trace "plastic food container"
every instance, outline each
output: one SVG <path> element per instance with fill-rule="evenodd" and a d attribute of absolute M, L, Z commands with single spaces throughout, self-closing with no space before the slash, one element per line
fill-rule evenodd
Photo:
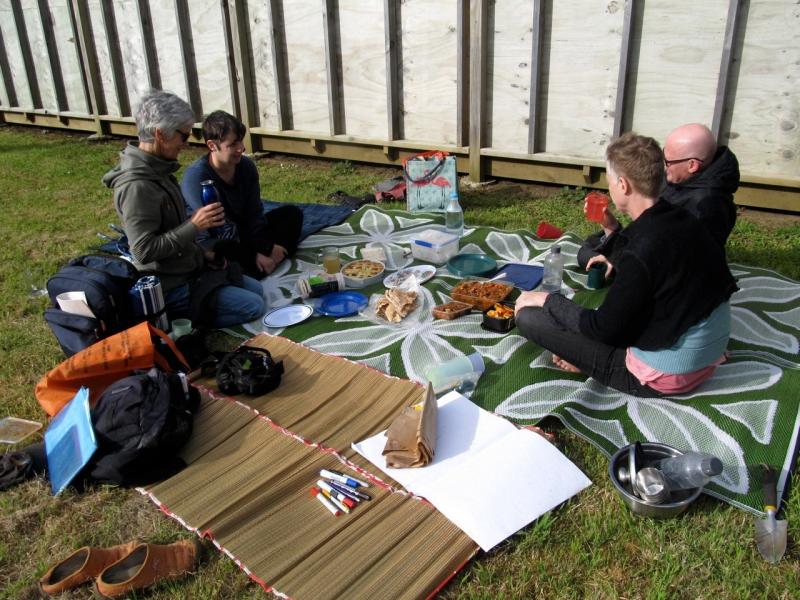
<path fill-rule="evenodd" d="M 432 229 L 423 231 L 415 237 L 411 239 L 411 246 L 412 254 L 415 259 L 425 261 L 441 264 L 446 262 L 451 258 L 457 254 L 459 247 L 459 237 L 456 235 L 437 230 Z"/>
<path fill-rule="evenodd" d="M 470 304 L 473 307 L 482 311 L 490 309 L 494 304 L 503 301 L 511 292 L 514 286 L 496 281 L 463 281 L 453 289 L 451 296 L 454 300 Z"/>
<path fill-rule="evenodd" d="M 472 311 L 472 306 L 470 304 L 454 301 L 448 303 L 436 306 L 432 309 L 432 313 L 435 318 L 449 320 L 457 318 L 467 314 Z"/>
<path fill-rule="evenodd" d="M 494 303 L 488 310 L 484 311 L 483 316 L 482 327 L 487 330 L 503 333 L 507 332 L 514 328 L 515 324 L 515 319 L 513 313 L 513 308 L 506 305 L 502 305 L 511 310 L 511 316 L 505 318 L 490 316 L 489 313 L 495 307 Z"/>

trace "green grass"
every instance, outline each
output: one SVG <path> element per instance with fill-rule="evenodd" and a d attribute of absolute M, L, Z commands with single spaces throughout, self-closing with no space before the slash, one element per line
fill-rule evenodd
<path fill-rule="evenodd" d="M 562 428 L 556 421 L 547 421 L 544 426 L 557 434 L 559 448 L 593 480 L 594 485 L 486 554 L 479 555 L 442 592 L 446 598 L 795 598 L 800 596 L 800 549 L 797 545 L 800 493 L 793 490 L 786 506 L 790 541 L 786 557 L 778 566 L 769 566 L 758 557 L 752 537 L 753 517 L 705 496 L 682 517 L 662 522 L 633 517 L 618 500 L 606 475 L 607 459 L 586 442 Z M 0 127 L 0 233 L 4 241 L 0 249 L 0 380 L 4 384 L 0 414 L 44 420 L 32 391 L 38 378 L 64 358 L 41 316 L 47 300 L 27 298 L 30 285 L 43 286 L 49 275 L 70 258 L 86 252 L 99 243 L 96 232 L 109 232 L 108 223 L 117 222 L 109 191 L 99 180 L 116 162 L 123 140 L 93 143 L 82 137 L 32 129 Z M 33 481 L 0 493 L 0 599 L 32 598 L 36 580 L 52 562 L 82 545 L 112 545 L 136 538 L 161 544 L 190 535 L 134 491 L 103 487 L 81 494 L 70 491 L 54 499 L 43 481 Z M 502 182 L 462 193 L 467 223 L 531 229 L 542 219 L 585 236 L 594 229 L 582 217 L 583 190 Z M 280 201 L 318 202 L 337 189 L 359 197 L 374 183 L 397 174 L 397 170 L 275 156 L 258 159 L 263 197 Z M 743 211 L 729 243 L 729 260 L 771 268 L 800 280 L 800 217 Z M 249 599 L 266 596 L 229 559 L 213 552 L 194 578 L 157 587 L 147 598 Z M 187 150 L 180 159 L 185 166 L 200 154 L 200 149 Z M 63 598 L 88 598 L 91 592 L 86 587 Z"/>

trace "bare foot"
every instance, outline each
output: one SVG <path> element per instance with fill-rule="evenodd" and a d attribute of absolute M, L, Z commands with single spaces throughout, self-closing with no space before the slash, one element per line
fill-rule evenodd
<path fill-rule="evenodd" d="M 580 369 L 568 362 L 553 354 L 552 360 L 553 364 L 563 370 L 567 372 L 574 373 L 581 373 Z"/>

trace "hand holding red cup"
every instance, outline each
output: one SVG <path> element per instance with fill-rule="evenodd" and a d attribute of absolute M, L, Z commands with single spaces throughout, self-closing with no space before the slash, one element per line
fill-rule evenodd
<path fill-rule="evenodd" d="M 590 191 L 585 198 L 585 213 L 587 220 L 603 224 L 604 219 L 604 214 L 609 202 L 609 197 L 605 193 L 594 191 Z"/>

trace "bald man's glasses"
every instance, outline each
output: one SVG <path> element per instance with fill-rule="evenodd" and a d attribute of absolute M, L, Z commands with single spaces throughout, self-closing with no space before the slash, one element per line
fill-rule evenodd
<path fill-rule="evenodd" d="M 690 157 L 686 158 L 671 160 L 664 159 L 664 164 L 666 168 L 668 168 L 675 164 L 678 164 L 684 162 L 693 160 L 697 161 L 702 164 L 704 161 L 696 157 Z"/>

